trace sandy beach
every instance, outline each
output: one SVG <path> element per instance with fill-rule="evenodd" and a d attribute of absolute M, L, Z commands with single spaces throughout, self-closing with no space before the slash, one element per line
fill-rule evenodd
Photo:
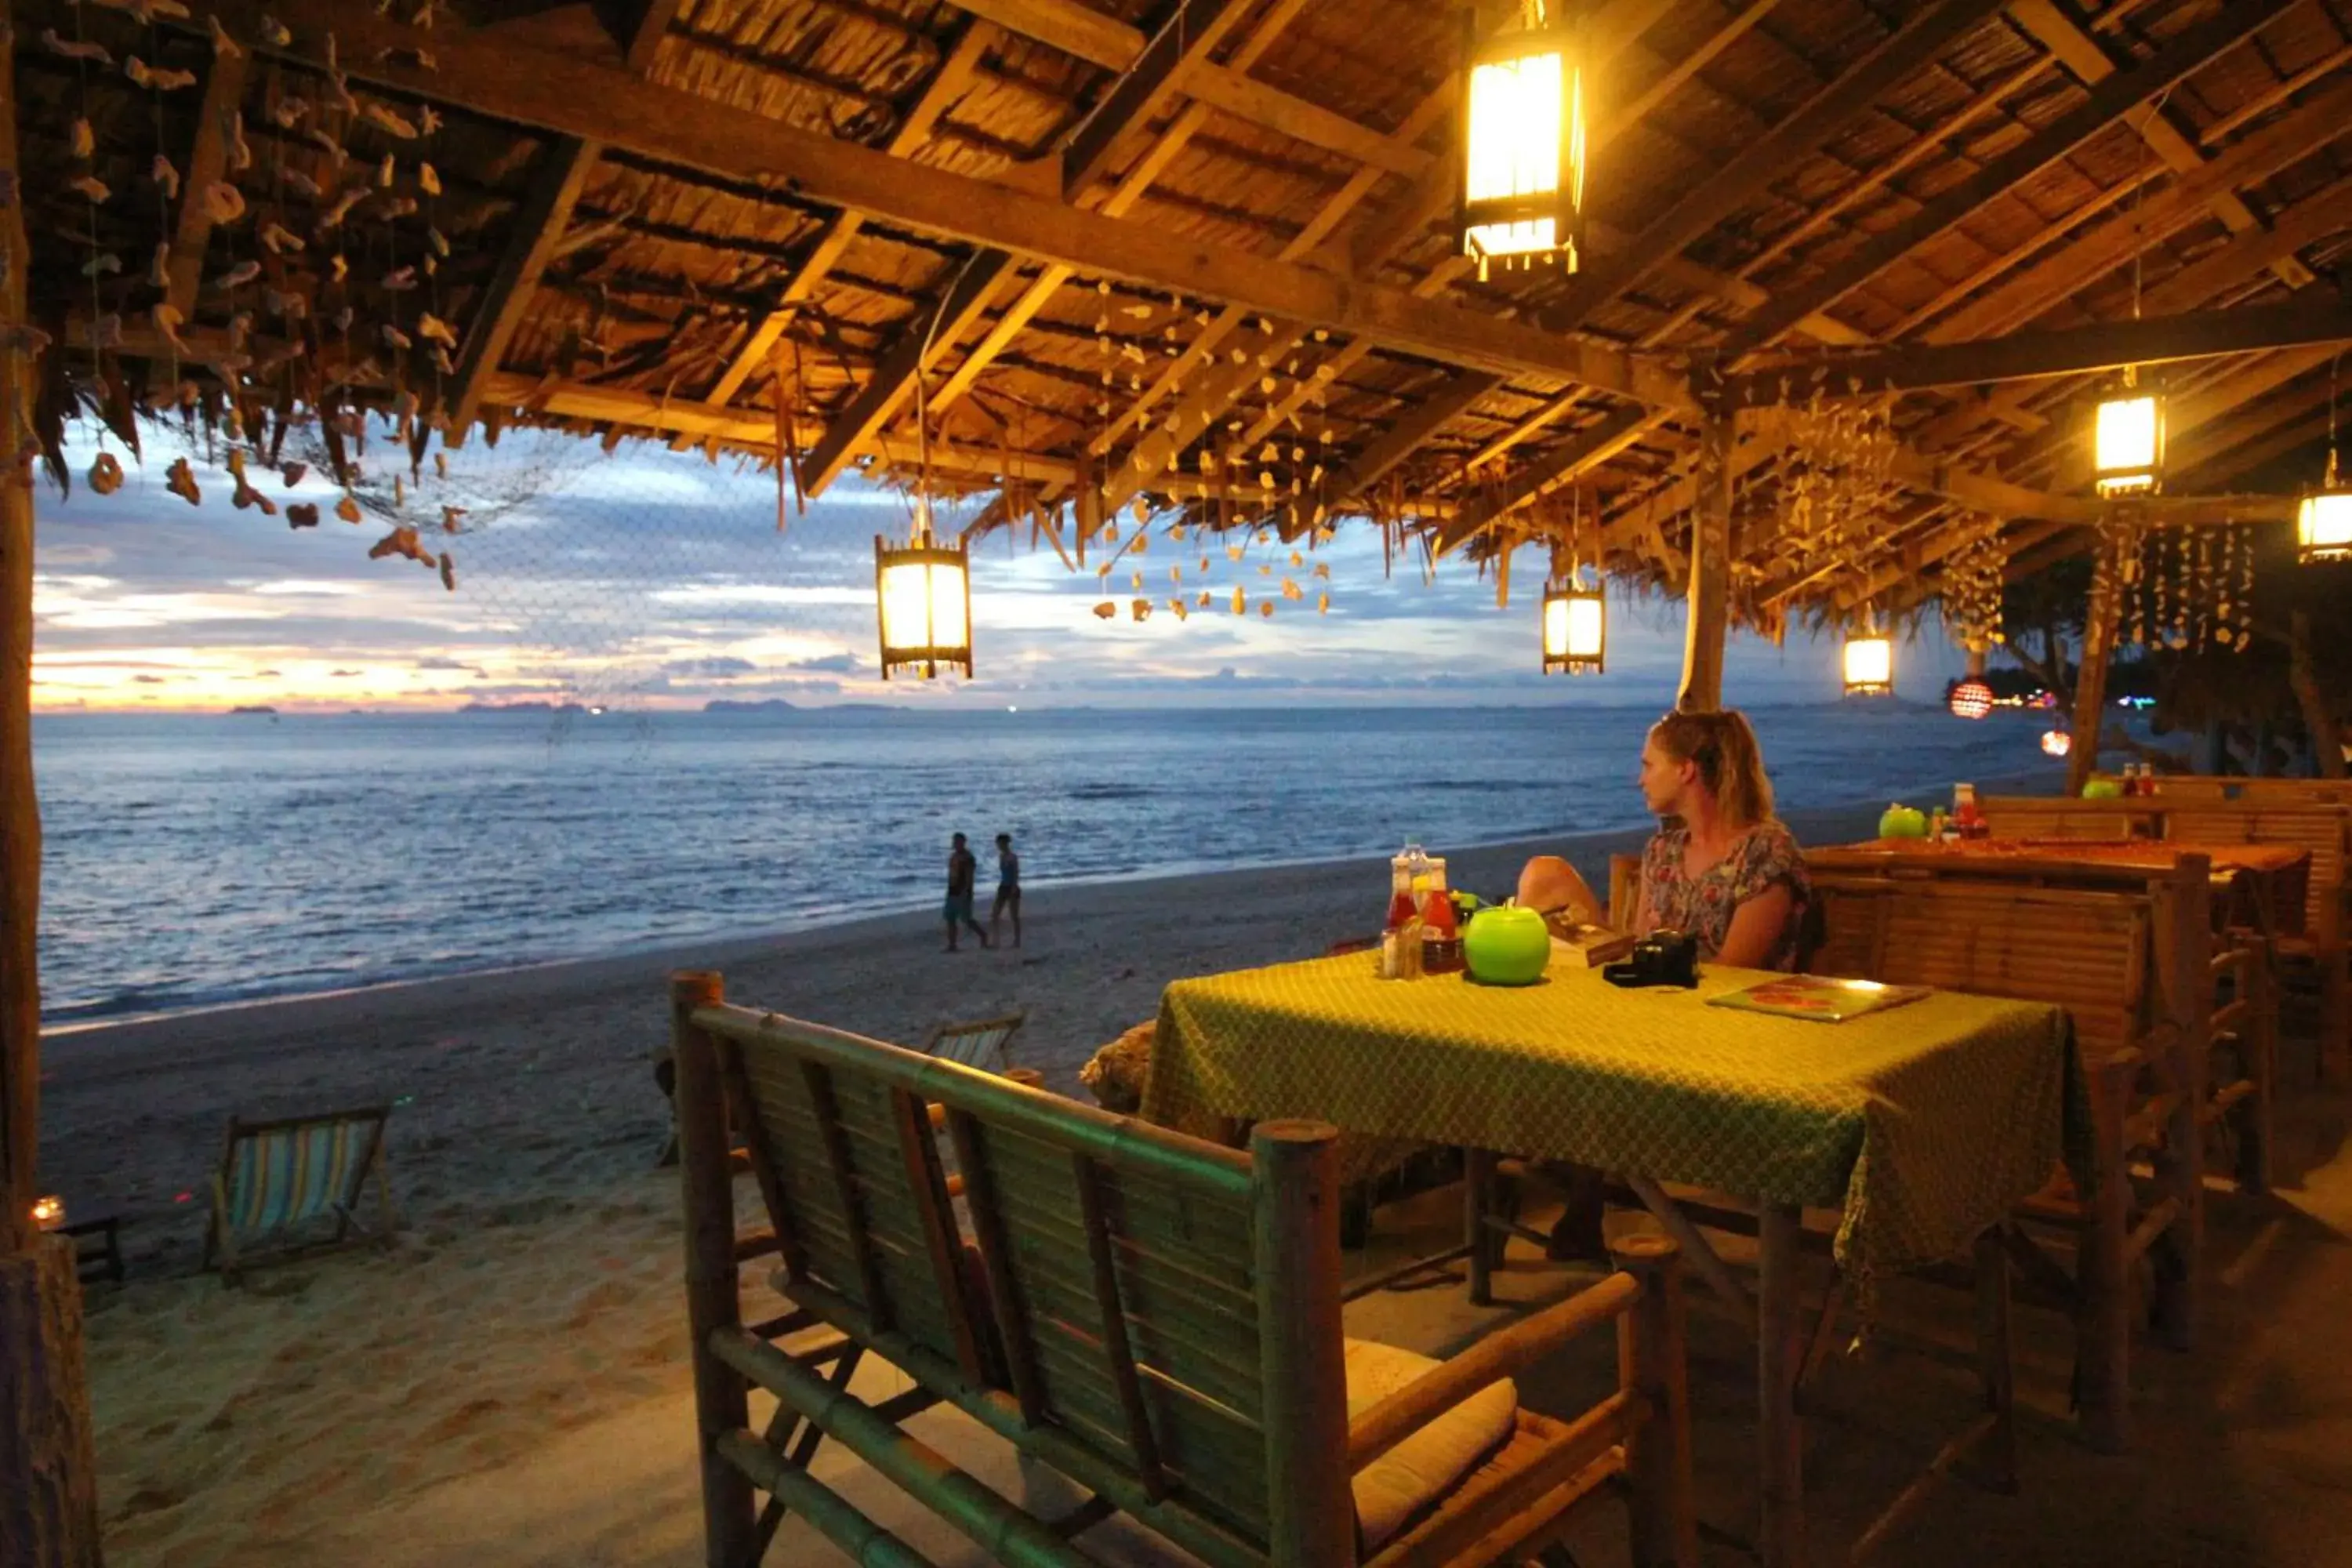
<path fill-rule="evenodd" d="M 1385 868 L 1370 859 L 1031 891 L 1024 948 L 945 953 L 928 910 L 800 933 L 213 1012 L 58 1037 L 47 1062 L 45 1173 L 78 1214 L 122 1213 L 131 1281 L 89 1293 L 89 1352 L 110 1560 L 120 1564 L 499 1562 L 646 1563 L 698 1562 L 674 1176 L 653 1168 L 667 1121 L 647 1062 L 666 1032 L 665 973 L 683 965 L 721 970 L 734 998 L 905 1041 L 940 1019 L 1028 1009 L 1015 1055 L 1068 1093 L 1091 1050 L 1153 1013 L 1171 978 L 1313 954 L 1378 920 Z M 391 1169 L 407 1224 L 389 1253 L 354 1252 L 259 1270 L 241 1291 L 196 1273 L 205 1187 L 226 1117 L 392 1100 Z M 1462 851 L 1451 857 L 1456 884 L 1500 893 L 1532 848 L 1565 850 L 1604 887 L 1608 854 L 1638 847 L 1640 832 Z M 1367 1302 L 1398 1319 L 1391 1334 L 1433 1350 L 1477 1328 L 1439 1290 Z M 1882 802 L 1791 817 L 1800 837 L 1822 844 L 1867 836 Z M 2063 1345 L 2042 1353 L 2052 1423 L 2064 1422 Z M 1739 1405 L 1738 1352 L 1700 1339 L 1696 1353 L 1726 1356 L 1725 1398 Z M 771 1562 L 828 1561 L 830 1549 L 789 1534 Z M 1727 1466 L 1741 1470 L 1735 1424 Z"/>

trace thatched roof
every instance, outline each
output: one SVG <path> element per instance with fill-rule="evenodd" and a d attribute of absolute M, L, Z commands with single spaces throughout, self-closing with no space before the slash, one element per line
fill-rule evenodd
<path fill-rule="evenodd" d="M 1680 581 L 1710 413 L 1792 403 L 1795 415 L 1740 416 L 1733 605 L 1760 625 L 1796 606 L 1929 596 L 1956 548 L 1985 540 L 2024 559 L 2084 540 L 2084 374 L 2046 374 L 2221 346 L 2172 368 L 2173 492 L 2211 493 L 2315 435 L 2348 315 L 2329 278 L 2352 239 L 2352 32 L 2342 0 L 2118 0 L 2085 16 L 2067 1 L 1609 0 L 1588 7 L 1595 100 L 1587 268 L 1472 274 L 1452 240 L 1458 10 L 1407 0 L 600 0 L 600 5 L 303 0 L 274 5 L 36 0 L 13 7 L 33 321 L 55 335 L 51 395 L 169 400 L 182 377 L 229 387 L 249 429 L 351 396 L 447 421 L 538 422 L 779 455 L 814 489 L 854 465 L 902 479 L 916 466 L 917 363 L 943 481 L 1010 490 L 988 521 L 1025 522 L 1066 501 L 1080 530 L 1129 501 L 1295 531 L 1356 512 L 1475 552 L 1599 515 L 1580 539 L 1620 571 Z M 2275 500 L 2185 509 L 2190 518 L 2279 515 Z M 2052 333 L 2004 359 L 1967 345 L 2020 331 Z M 211 179 L 239 192 L 243 216 L 205 220 Z M 129 55 L 192 82 L 142 87 L 124 75 Z M 184 358 L 153 324 L 159 302 L 182 310 Z M 170 240 L 176 282 L 148 280 L 154 247 Z M 118 346 L 92 356 L 92 319 L 120 326 Z M 176 202 L 152 178 L 159 153 L 183 178 Z M 214 20 L 244 53 L 215 53 Z"/>

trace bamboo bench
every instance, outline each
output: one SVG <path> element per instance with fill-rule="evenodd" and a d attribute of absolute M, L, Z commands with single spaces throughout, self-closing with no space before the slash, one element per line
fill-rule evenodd
<path fill-rule="evenodd" d="M 1309 1122 L 1261 1123 L 1247 1153 L 1223 1149 L 947 1062 L 793 1019 L 723 1005 L 719 976 L 695 973 L 673 980 L 674 1039 L 688 1235 L 688 1291 L 709 1563 L 753 1568 L 788 1508 L 863 1563 L 912 1568 L 924 1561 L 809 1473 L 816 1444 L 830 1436 L 1006 1563 L 1072 1565 L 1094 1562 L 1071 1538 L 1118 1511 L 1217 1568 L 1557 1562 L 1560 1538 L 1585 1505 L 1613 1495 L 1628 1506 L 1635 1563 L 1695 1564 L 1679 1278 L 1673 1245 L 1645 1238 L 1603 1282 L 1438 1363 L 1342 1335 L 1332 1129 Z M 1029 1514 L 899 1427 L 907 1415 L 944 1402 L 1094 1494 L 1060 1520 Z M 1565 1422 L 1519 1406 L 1508 1379 L 1588 1330 L 1614 1321 L 1621 1356 L 1616 1391 Z M 740 1266 L 771 1253 L 790 1311 L 751 1329 L 742 1321 Z M 741 1133 L 771 1230 L 737 1235 L 729 1126 Z M 908 1394 L 871 1405 L 849 1393 L 847 1372 L 863 1353 L 880 1355 L 914 1383 Z M 831 1331 L 830 1378 L 787 1342 L 800 1331 Z M 763 1435 L 751 1424 L 754 1388 L 779 1402 Z M 963 1180 L 961 1205 L 950 1195 L 949 1160 Z"/>
<path fill-rule="evenodd" d="M 2019 1211 L 2019 1219 L 2073 1231 L 2077 1239 L 2076 1271 L 2070 1278 L 2019 1225 L 2006 1226 L 2002 1238 L 2029 1279 L 2061 1295 L 2077 1310 L 2079 1397 L 2088 1436 L 2101 1449 L 2127 1446 L 2132 1273 L 2145 1258 L 2154 1270 L 2151 1320 L 2170 1344 L 2188 1349 L 2195 1334 L 2202 1219 L 2202 1130 L 2217 1112 L 2204 1089 L 2206 1044 L 2211 1022 L 2206 866 L 2190 855 L 2168 877 L 2142 878 L 2137 889 L 2048 889 L 2001 882 L 1817 873 L 1813 885 L 1826 914 L 1827 938 L 1812 966 L 1816 973 L 2053 1003 L 2069 1009 L 2090 1082 L 2095 1125 L 2094 1192 L 2085 1197 L 2062 1173 Z M 2144 1156 L 2151 1176 L 2146 1193 L 2133 1185 L 2133 1163 Z"/>

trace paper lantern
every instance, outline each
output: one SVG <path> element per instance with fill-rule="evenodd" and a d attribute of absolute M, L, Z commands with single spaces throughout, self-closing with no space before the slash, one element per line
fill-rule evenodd
<path fill-rule="evenodd" d="M 925 679 L 935 679 L 941 667 L 959 668 L 968 679 L 972 672 L 968 561 L 963 543 L 942 544 L 929 534 L 928 507 L 919 503 L 917 528 L 908 545 L 893 546 L 878 534 L 876 540 L 876 573 L 882 674 L 886 680 L 897 670 L 919 668 Z"/>
<path fill-rule="evenodd" d="M 1545 672 L 1602 673 L 1605 668 L 1606 637 L 1606 606 L 1602 589 L 1583 587 L 1574 579 L 1556 580 L 1547 585 L 1542 606 L 1542 668 Z"/>
<path fill-rule="evenodd" d="M 2336 456 L 2332 445 L 2322 489 L 2304 498 L 2298 507 L 2296 529 L 2297 558 L 2301 563 L 2352 558 L 2352 490 L 2339 486 Z"/>
<path fill-rule="evenodd" d="M 1458 188 L 1457 233 L 1462 255 L 1476 259 L 1483 279 L 1490 262 L 1528 264 L 1557 259 L 1566 272 L 1578 270 L 1582 241 L 1581 206 L 1587 155 L 1581 32 L 1573 21 L 1560 17 L 1561 0 L 1522 0 L 1519 25 L 1482 42 L 1477 37 L 1475 7 L 1466 26 L 1462 119 L 1463 176 Z"/>
<path fill-rule="evenodd" d="M 1843 688 L 1847 696 L 1887 695 L 1893 689 L 1893 647 L 1891 637 L 1873 631 L 1849 635 L 1843 648 Z"/>
<path fill-rule="evenodd" d="M 2094 429 L 2094 478 L 2098 494 L 2107 498 L 2151 494 L 2160 489 L 2165 450 L 2165 402 L 2161 389 L 2128 372 L 2096 405 Z"/>
<path fill-rule="evenodd" d="M 2071 753 L 2072 741 L 2071 733 L 2063 730 L 2053 729 L 2043 732 L 2041 738 L 2041 749 L 2048 756 L 2062 758 Z"/>
<path fill-rule="evenodd" d="M 1986 682 L 1972 678 L 1962 681 L 1953 688 L 1949 699 L 1949 709 L 1954 715 L 1965 720 L 1976 721 L 1987 717 L 1994 705 L 1994 693 Z"/>

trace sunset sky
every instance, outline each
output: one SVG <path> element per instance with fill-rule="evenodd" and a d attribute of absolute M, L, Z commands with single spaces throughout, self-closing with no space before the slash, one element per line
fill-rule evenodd
<path fill-rule="evenodd" d="M 43 480 L 37 491 L 36 703 L 43 710 L 451 709 L 467 703 L 569 699 L 628 706 L 695 707 L 713 698 L 971 705 L 1667 702 L 1680 668 L 1682 630 L 1677 604 L 1612 602 L 1611 673 L 1599 679 L 1543 678 L 1535 668 L 1541 554 L 1521 552 L 1507 610 L 1466 563 L 1441 562 L 1433 585 L 1404 562 L 1385 579 L 1378 534 L 1353 524 L 1297 571 L 1286 548 L 1252 547 L 1241 563 L 1159 537 L 1104 582 L 997 535 L 978 548 L 972 571 L 978 679 L 969 684 L 876 679 L 872 536 L 906 530 L 906 501 L 845 478 L 778 537 L 772 478 L 650 445 L 604 455 L 593 443 L 511 433 L 495 452 L 471 443 L 405 500 L 429 546 L 454 553 L 457 591 L 410 560 L 366 558 L 385 526 L 337 521 L 334 489 L 315 471 L 291 489 L 257 468 L 257 485 L 273 499 L 319 503 L 325 520 L 313 531 L 231 505 L 231 477 L 199 461 L 200 507 L 166 491 L 164 468 L 182 443 L 151 436 L 145 468 L 122 458 L 128 480 L 113 497 L 95 497 L 83 480 L 97 447 L 83 440 L 69 500 Z M 1733 702 L 1808 701 L 1837 696 L 1836 643 L 1793 634 L 1786 649 L 1738 638 L 1726 692 Z M 1897 656 L 1900 693 L 1933 701 L 1960 657 L 1933 636 Z M 1166 600 L 1213 591 L 1217 605 L 1179 623 Z M 1330 613 L 1315 614 L 1315 561 L 1329 563 Z M 444 502 L 471 503 L 454 539 L 438 529 Z M 1140 594 L 1159 606 L 1141 625 L 1126 609 Z M 1279 600 L 1283 577 L 1299 581 L 1303 602 Z M 1250 614 L 1230 613 L 1234 586 L 1248 590 Z M 1121 607 L 1115 621 L 1093 613 L 1106 597 Z"/>

